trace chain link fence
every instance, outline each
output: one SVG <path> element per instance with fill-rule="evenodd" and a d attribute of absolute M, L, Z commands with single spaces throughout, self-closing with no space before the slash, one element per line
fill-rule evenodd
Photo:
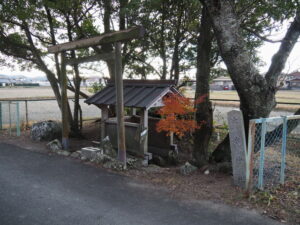
<path fill-rule="evenodd" d="M 300 179 L 300 116 L 288 116 L 286 117 L 263 118 L 250 121 L 249 134 L 249 142 L 248 150 L 250 150 L 252 154 L 250 161 L 250 170 L 252 173 L 252 184 L 260 189 L 266 188 L 269 189 L 279 184 L 283 184 L 287 181 L 291 180 Z"/>
<path fill-rule="evenodd" d="M 14 102 L 9 101 L 5 102 L 0 102 L 0 130 L 6 130 L 8 131 L 10 135 L 15 135 L 20 136 L 21 127 L 20 116 L 19 102 Z"/>

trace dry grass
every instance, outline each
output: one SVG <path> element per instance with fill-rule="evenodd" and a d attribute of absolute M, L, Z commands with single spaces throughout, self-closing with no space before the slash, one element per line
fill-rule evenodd
<path fill-rule="evenodd" d="M 299 103 L 300 105 L 300 91 L 278 91 L 276 95 L 276 98 L 278 102 L 284 102 L 295 103 Z M 239 98 L 237 93 L 238 92 L 229 90 L 230 91 L 211 91 L 210 93 L 210 97 L 213 99 L 224 99 L 235 100 L 239 100 Z M 194 97 L 194 91 L 190 89 L 186 89 L 185 94 L 188 97 Z"/>
<path fill-rule="evenodd" d="M 276 98 L 277 102 L 290 103 L 298 103 L 299 105 L 292 105 L 278 104 L 276 108 L 277 109 L 289 111 L 294 111 L 300 107 L 300 95 L 300 91 L 278 91 L 276 95 Z M 210 98 L 213 99 L 220 99 L 235 100 L 239 100 L 239 98 L 237 93 L 238 92 L 229 90 L 230 91 L 211 91 L 210 94 Z M 239 106 L 239 102 L 234 102 L 214 101 L 217 105 L 224 106 L 228 106 L 237 107 Z M 185 88 L 184 93 L 186 97 L 193 98 L 194 96 L 194 90 L 193 90 L 189 88 Z"/>
<path fill-rule="evenodd" d="M 50 87 L 7 87 L 3 88 L 0 88 L 0 98 L 3 99 L 17 99 L 15 98 L 22 99 L 33 99 L 38 98 L 40 99 L 51 98 L 55 97 L 53 91 Z M 87 94 L 91 95 L 92 94 L 87 91 L 87 88 L 83 87 L 80 90 Z M 74 94 L 74 93 L 70 91 L 68 91 L 68 96 L 73 98 Z"/>

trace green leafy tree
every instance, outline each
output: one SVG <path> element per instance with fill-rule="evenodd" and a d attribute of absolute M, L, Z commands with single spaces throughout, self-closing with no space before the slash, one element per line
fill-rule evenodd
<path fill-rule="evenodd" d="M 300 33 L 300 24 L 299 1 L 240 1 L 236 2 L 232 1 L 222 1 L 202 0 L 202 2 L 207 8 L 214 32 L 220 51 L 222 58 L 226 65 L 231 78 L 237 90 L 241 102 L 240 107 L 243 113 L 246 127 L 246 133 L 248 130 L 248 124 L 250 119 L 268 116 L 276 104 L 275 95 L 278 89 L 277 82 L 279 76 L 284 68 L 287 59 L 294 46 L 298 40 Z M 255 59 L 252 55 L 254 53 L 248 47 L 257 43 L 253 40 L 268 40 L 264 34 L 285 20 L 292 20 L 278 51 L 272 58 L 272 62 L 265 76 L 262 76 L 258 71 Z M 219 161 L 230 159 L 229 140 L 228 135 L 225 140 L 217 149 L 214 154 L 214 158 Z M 250 35 L 245 37 L 245 33 Z"/>
<path fill-rule="evenodd" d="M 91 4 L 89 1 L 82 0 L 66 1 L 52 1 L 48 0 L 30 1 L 26 0 L 12 1 L 3 0 L 0 4 L 0 50 L 2 54 L 10 57 L 18 62 L 28 67 L 34 67 L 42 71 L 46 74 L 57 100 L 59 107 L 61 107 L 60 84 L 59 85 L 60 75 L 60 68 L 58 54 L 51 56 L 47 55 L 47 47 L 62 42 L 71 41 L 78 38 L 76 28 L 80 27 L 85 29 Z M 78 131 L 78 125 L 79 97 L 80 94 L 87 97 L 84 93 L 80 92 L 80 79 L 78 65 L 74 65 L 72 72 L 74 75 L 73 82 L 69 81 L 68 89 L 75 91 L 75 101 L 74 116 L 72 116 L 70 107 L 68 107 L 71 128 L 76 134 Z M 78 56 L 73 50 L 67 57 L 74 58 Z M 54 65 L 55 70 L 46 59 L 50 57 Z"/>

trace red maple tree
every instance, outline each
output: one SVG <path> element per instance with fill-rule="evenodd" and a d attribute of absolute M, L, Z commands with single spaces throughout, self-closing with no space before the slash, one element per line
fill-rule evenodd
<path fill-rule="evenodd" d="M 158 110 L 158 114 L 163 118 L 156 124 L 156 130 L 159 132 L 166 131 L 168 136 L 172 133 L 176 134 L 180 137 L 184 136 L 187 132 L 192 132 L 196 129 L 200 128 L 200 124 L 198 124 L 194 119 L 194 114 L 196 110 L 194 105 L 202 102 L 205 96 L 202 96 L 196 100 L 196 102 L 192 101 L 188 98 L 177 94 L 170 94 L 163 99 L 164 106 Z"/>

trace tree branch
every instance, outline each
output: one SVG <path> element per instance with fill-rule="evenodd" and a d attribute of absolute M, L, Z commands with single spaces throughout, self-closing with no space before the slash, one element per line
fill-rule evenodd
<path fill-rule="evenodd" d="M 241 26 L 241 28 L 257 37 L 262 40 L 270 43 L 279 43 L 283 41 L 284 40 L 272 40 L 266 37 L 267 36 L 262 36 L 258 33 L 253 30 L 250 29 L 244 26 Z"/>
<path fill-rule="evenodd" d="M 285 36 L 278 51 L 272 58 L 272 62 L 270 66 L 268 71 L 265 76 L 267 82 L 269 86 L 270 87 L 275 89 L 276 88 L 277 80 L 279 76 L 284 68 L 284 66 L 290 53 L 297 41 L 300 35 L 300 12 L 298 11 Z"/>

